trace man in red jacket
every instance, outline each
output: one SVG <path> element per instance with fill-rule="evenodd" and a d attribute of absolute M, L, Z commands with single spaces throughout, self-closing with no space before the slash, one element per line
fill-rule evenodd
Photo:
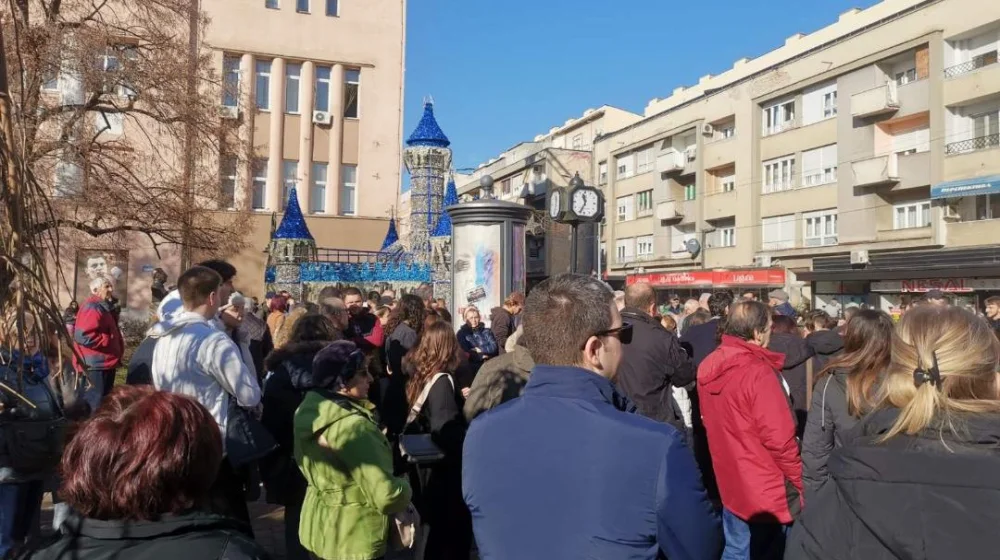
<path fill-rule="evenodd" d="M 723 523 L 726 542 L 722 560 L 781 559 L 783 555 L 785 531 L 801 509 L 802 472 L 793 416 L 786 393 L 779 376 L 784 360 L 784 355 L 766 349 L 770 334 L 770 310 L 762 302 L 742 301 L 733 305 L 727 318 L 721 345 L 701 363 L 697 376 L 698 394 L 713 464 L 724 508 Z"/>
<path fill-rule="evenodd" d="M 101 378 L 103 383 L 102 395 L 106 396 L 112 389 L 115 378 L 115 371 L 119 364 L 124 351 L 124 344 L 111 301 L 113 296 L 113 284 L 109 278 L 99 277 L 90 282 L 91 296 L 81 306 L 76 318 L 74 338 L 78 352 L 83 359 L 83 364 L 93 378 Z"/>

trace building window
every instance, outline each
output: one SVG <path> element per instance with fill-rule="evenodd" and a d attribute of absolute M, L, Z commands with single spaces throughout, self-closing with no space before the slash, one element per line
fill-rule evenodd
<path fill-rule="evenodd" d="M 633 176 L 635 168 L 635 156 L 633 152 L 628 154 L 617 157 L 616 162 L 617 171 L 616 176 L 619 179 L 625 179 Z"/>
<path fill-rule="evenodd" d="M 220 202 L 220 207 L 230 209 L 235 208 L 235 198 L 237 179 L 237 165 L 238 161 L 236 157 L 231 155 L 225 155 L 220 160 L 221 195 Z"/>
<path fill-rule="evenodd" d="M 695 183 L 684 187 L 684 201 L 692 201 L 696 199 L 697 191 Z"/>
<path fill-rule="evenodd" d="M 917 78 L 916 67 L 896 72 L 894 78 L 895 82 L 900 86 L 916 81 Z"/>
<path fill-rule="evenodd" d="M 970 219 L 966 217 L 969 213 L 965 211 L 961 213 L 962 221 L 975 221 L 1000 219 L 1000 195 L 994 194 L 989 195 L 983 195 L 972 197 L 974 201 L 974 213 Z M 962 199 L 963 202 L 968 199 Z"/>
<path fill-rule="evenodd" d="M 309 0 L 296 0 L 296 11 L 299 13 L 310 13 L 310 4 Z"/>
<path fill-rule="evenodd" d="M 103 92 L 115 94 L 119 96 L 131 98 L 137 95 L 134 85 L 127 79 L 126 75 L 134 64 L 138 57 L 138 51 L 136 45 L 114 45 L 108 47 L 105 54 L 98 56 L 98 68 L 103 72 L 102 80 Z"/>
<path fill-rule="evenodd" d="M 802 171 L 803 175 L 802 186 L 807 187 L 832 183 L 837 181 L 837 160 L 838 156 L 836 143 L 802 153 Z"/>
<path fill-rule="evenodd" d="M 788 156 L 764 162 L 764 170 L 763 193 L 769 193 L 783 191 L 793 188 L 795 172 L 795 161 L 794 156 Z"/>
<path fill-rule="evenodd" d="M 340 211 L 341 215 L 355 215 L 357 210 L 356 208 L 357 190 L 357 166 L 344 164 L 341 169 Z"/>
<path fill-rule="evenodd" d="M 636 213 L 638 217 L 650 216 L 653 212 L 653 202 L 652 198 L 653 192 L 652 190 L 648 190 L 637 193 L 635 196 L 636 198 Z"/>
<path fill-rule="evenodd" d="M 225 55 L 223 61 L 223 85 L 224 89 L 223 94 L 222 105 L 229 107 L 237 107 L 239 99 L 240 73 L 240 57 L 233 55 Z"/>
<path fill-rule="evenodd" d="M 734 192 L 735 190 L 736 182 L 735 173 L 720 177 L 721 192 L 725 193 Z"/>
<path fill-rule="evenodd" d="M 360 77 L 360 70 L 354 69 L 345 70 L 345 86 L 344 107 L 344 118 L 359 118 L 359 99 Z"/>
<path fill-rule="evenodd" d="M 654 240 L 654 235 L 647 235 L 636 238 L 636 254 L 637 258 L 648 258 L 654 256 L 654 250 L 653 246 Z"/>
<path fill-rule="evenodd" d="M 655 168 L 655 161 L 654 150 L 652 146 L 639 150 L 636 154 L 636 174 L 642 174 L 651 171 Z"/>
<path fill-rule="evenodd" d="M 634 259 L 635 249 L 635 238 L 627 238 L 625 239 L 620 239 L 616 240 L 616 255 L 618 263 L 626 263 Z"/>
<path fill-rule="evenodd" d="M 805 90 L 802 96 L 802 125 L 805 126 L 836 116 L 837 112 L 837 84 L 835 82 L 825 84 Z"/>
<path fill-rule="evenodd" d="M 318 66 L 315 70 L 315 83 L 314 110 L 319 111 L 328 112 L 330 100 L 331 68 L 326 66 Z"/>
<path fill-rule="evenodd" d="M 763 135 L 775 134 L 794 127 L 795 113 L 795 107 L 794 100 L 792 100 L 765 107 L 763 116 L 764 128 Z"/>
<path fill-rule="evenodd" d="M 95 113 L 95 132 L 99 135 L 103 133 L 111 135 L 120 135 L 123 133 L 124 115 L 121 113 L 111 113 L 100 111 Z"/>
<path fill-rule="evenodd" d="M 762 219 L 762 251 L 770 251 L 795 248 L 795 215 L 781 215 L 783 216 L 766 217 Z"/>
<path fill-rule="evenodd" d="M 263 111 L 268 111 L 270 108 L 270 85 L 272 60 L 259 60 L 255 62 L 255 95 L 257 108 Z"/>
<path fill-rule="evenodd" d="M 599 184 L 602 185 L 607 184 L 608 178 L 608 164 L 605 160 L 605 162 L 599 162 Z"/>
<path fill-rule="evenodd" d="M 928 124 L 926 123 L 904 131 L 893 131 L 892 140 L 892 148 L 893 152 L 899 155 L 907 155 L 922 152 L 926 152 L 930 150 L 930 133 Z"/>
<path fill-rule="evenodd" d="M 298 176 L 298 161 L 292 160 L 282 160 L 282 184 L 281 199 L 279 203 L 282 211 L 285 209 L 291 188 L 297 186 Z"/>
<path fill-rule="evenodd" d="M 310 192 L 310 206 L 309 211 L 312 213 L 325 213 L 325 204 L 327 184 L 328 165 L 325 163 L 315 162 L 312 164 Z"/>
<path fill-rule="evenodd" d="M 634 215 L 633 196 L 624 196 L 617 199 L 617 221 L 620 222 L 629 221 L 634 219 Z"/>
<path fill-rule="evenodd" d="M 894 229 L 903 229 L 931 227 L 931 217 L 930 210 L 931 206 L 929 201 L 919 202 L 906 204 L 902 204 L 894 206 Z"/>
<path fill-rule="evenodd" d="M 715 242 L 717 247 L 721 248 L 726 247 L 734 247 L 736 243 L 735 237 L 736 235 L 735 218 L 728 218 L 716 221 L 715 223 L 716 231 L 716 238 Z"/>
<path fill-rule="evenodd" d="M 58 64 L 51 64 L 46 67 L 43 73 L 41 90 L 45 91 L 58 91 L 59 87 L 60 69 Z"/>
<path fill-rule="evenodd" d="M 255 159 L 252 165 L 252 188 L 251 207 L 255 210 L 261 210 L 265 209 L 266 199 L 266 189 L 268 166 L 268 159 Z"/>
<path fill-rule="evenodd" d="M 269 9 L 279 9 L 279 0 L 265 0 L 265 7 Z"/>
<path fill-rule="evenodd" d="M 811 247 L 833 245 L 838 244 L 837 231 L 837 209 L 806 213 L 803 215 L 804 229 L 804 233 L 803 237 L 805 247 Z"/>
<path fill-rule="evenodd" d="M 339 16 L 339 0 L 326 0 L 326 15 L 330 17 L 335 17 Z"/>
<path fill-rule="evenodd" d="M 583 145 L 583 134 L 578 134 L 572 137 L 572 149 L 577 150 L 582 149 Z"/>
<path fill-rule="evenodd" d="M 70 155 L 64 150 L 59 159 L 56 163 L 54 173 L 54 183 L 52 193 L 54 197 L 69 197 L 78 195 L 83 192 L 83 179 L 84 175 L 82 167 L 74 160 L 74 156 Z"/>
<path fill-rule="evenodd" d="M 718 128 L 718 135 L 720 139 L 727 139 L 735 137 L 735 123 L 728 123 Z"/>
<path fill-rule="evenodd" d="M 286 65 L 285 82 L 285 113 L 299 114 L 299 95 L 302 65 L 298 63 L 290 63 Z"/>

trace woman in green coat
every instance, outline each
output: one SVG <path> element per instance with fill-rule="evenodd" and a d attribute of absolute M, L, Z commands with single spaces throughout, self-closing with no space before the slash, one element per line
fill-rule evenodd
<path fill-rule="evenodd" d="M 378 428 L 374 416 L 374 406 L 366 399 L 372 378 L 363 367 L 363 354 L 351 341 L 337 341 L 321 350 L 313 360 L 313 380 L 325 389 L 309 391 L 296 412 L 294 422 L 294 456 L 308 484 L 299 526 L 301 544 L 314 555 L 325 560 L 372 560 L 385 556 L 391 515 L 405 510 L 410 502 L 411 490 L 406 479 L 392 476 L 392 455 L 388 441 Z"/>

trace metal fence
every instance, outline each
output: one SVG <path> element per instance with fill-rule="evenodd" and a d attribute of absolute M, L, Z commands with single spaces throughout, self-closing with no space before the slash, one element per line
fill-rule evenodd
<path fill-rule="evenodd" d="M 397 252 L 366 251 L 346 249 L 316 248 L 316 262 L 323 263 L 349 263 L 362 264 L 366 263 L 373 264 L 377 262 L 388 262 L 392 263 L 403 262 L 407 262 L 412 259 L 404 253 Z"/>
<path fill-rule="evenodd" d="M 944 74 L 945 78 L 949 78 L 960 75 L 988 66 L 998 63 L 998 50 L 980 55 L 967 62 L 944 69 Z"/>
<path fill-rule="evenodd" d="M 945 149 L 946 155 L 958 154 L 992 148 L 1000 147 L 1000 134 L 992 134 L 967 140 L 960 141 L 947 144 Z"/>

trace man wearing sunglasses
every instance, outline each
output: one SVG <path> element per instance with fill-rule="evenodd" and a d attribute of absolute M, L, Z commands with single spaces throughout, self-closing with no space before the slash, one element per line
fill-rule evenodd
<path fill-rule="evenodd" d="M 690 385 L 693 390 L 696 379 L 696 369 L 675 335 L 663 328 L 658 319 L 654 318 L 656 305 L 656 294 L 649 283 L 637 283 L 629 286 L 625 292 L 625 307 L 622 311 L 623 319 L 633 325 L 634 339 L 624 352 L 615 383 L 637 406 L 640 413 L 652 419 L 671 424 L 683 433 L 691 426 L 691 405 L 684 388 Z M 674 395 L 673 388 L 678 388 L 679 401 Z"/>
<path fill-rule="evenodd" d="M 466 436 L 463 459 L 463 492 L 472 517 L 481 558 L 616 558 L 717 560 L 722 550 L 721 524 L 705 494 L 695 460 L 676 428 L 623 410 L 628 406 L 613 384 L 623 352 L 633 340 L 634 326 L 622 320 L 610 289 L 596 278 L 565 273 L 548 279 L 531 290 L 524 304 L 522 342 L 536 362 L 522 395 L 474 418 Z"/>

